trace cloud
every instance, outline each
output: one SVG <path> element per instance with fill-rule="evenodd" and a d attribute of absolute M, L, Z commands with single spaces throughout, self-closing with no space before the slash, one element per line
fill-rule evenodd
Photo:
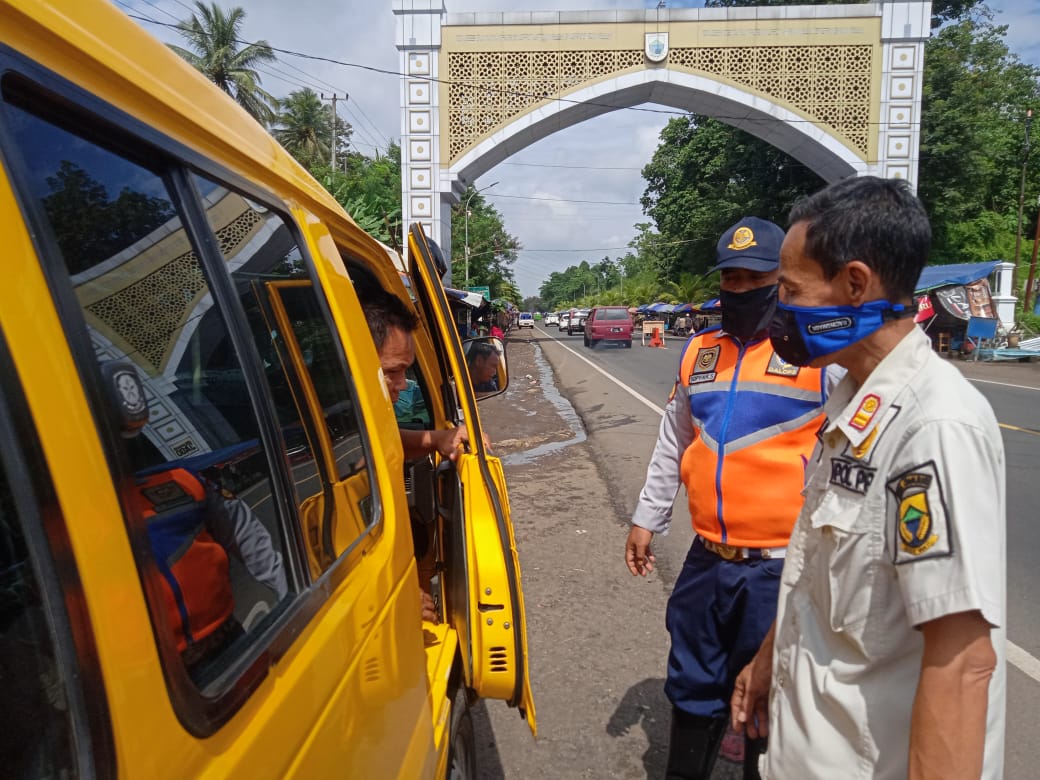
<path fill-rule="evenodd" d="M 621 110 L 569 127 L 519 152 L 480 177 L 478 186 L 502 182 L 485 196 L 502 213 L 507 230 L 525 245 L 514 268 L 523 295 L 534 295 L 549 273 L 582 261 L 620 256 L 635 233 L 633 224 L 647 220 L 637 204 L 644 186 L 639 170 L 649 161 L 669 115 Z M 279 96 L 306 85 L 318 92 L 350 95 L 339 111 L 355 127 L 354 142 L 363 153 L 371 155 L 401 137 L 398 78 L 399 54 L 394 46 L 395 22 L 389 3 L 360 0 L 333 3 L 323 0 L 217 0 L 226 7 L 241 5 L 246 12 L 243 34 L 246 39 L 266 39 L 272 46 L 354 64 L 349 66 L 279 54 L 279 63 L 263 72 L 264 87 Z M 1026 60 L 1040 65 L 1040 44 L 1033 34 L 1040 24 L 1040 10 L 1034 0 L 989 0 L 999 24 L 1009 24 L 1008 45 Z M 656 7 L 657 0 L 446 0 L 449 13 L 479 7 L 481 11 L 579 10 Z M 165 23 L 188 17 L 193 5 L 189 0 L 115 0 L 120 7 Z M 180 41 L 175 31 L 144 21 L 141 25 L 165 41 Z M 701 7 L 701 0 L 667 0 L 667 8 Z M 574 203 L 578 200 L 623 202 L 629 205 Z M 355 66 L 366 66 L 392 72 L 388 74 Z"/>

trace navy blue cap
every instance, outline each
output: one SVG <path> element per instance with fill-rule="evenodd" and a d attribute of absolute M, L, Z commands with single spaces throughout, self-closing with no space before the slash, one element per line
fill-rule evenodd
<path fill-rule="evenodd" d="M 715 271 L 727 268 L 743 268 L 760 272 L 772 271 L 778 269 L 780 248 L 785 236 L 783 229 L 769 221 L 754 217 L 744 217 L 725 232 L 717 244 L 716 264 L 710 271 Z"/>

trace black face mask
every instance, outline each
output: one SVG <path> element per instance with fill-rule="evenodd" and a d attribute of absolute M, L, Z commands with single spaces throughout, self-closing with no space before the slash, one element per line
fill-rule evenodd
<path fill-rule="evenodd" d="M 720 303 L 722 311 L 722 328 L 725 332 L 738 338 L 741 342 L 745 342 L 766 330 L 773 317 L 777 301 L 778 285 L 769 285 L 738 293 L 720 290 Z"/>
<path fill-rule="evenodd" d="M 793 313 L 789 310 L 777 309 L 769 327 L 769 336 L 775 353 L 785 362 L 797 366 L 808 366 L 813 359 L 806 344 Z"/>

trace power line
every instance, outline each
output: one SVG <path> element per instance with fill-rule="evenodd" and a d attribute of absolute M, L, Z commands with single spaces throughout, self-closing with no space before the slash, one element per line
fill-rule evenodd
<path fill-rule="evenodd" d="M 642 171 L 643 167 L 621 167 L 613 166 L 583 165 L 547 164 L 512 162 L 505 161 L 499 164 L 526 167 L 554 168 L 567 169 L 582 169 L 604 171 Z"/>
<path fill-rule="evenodd" d="M 532 98 L 538 101 L 549 100 L 559 103 L 603 108 L 613 111 L 621 110 L 680 117 L 690 115 L 692 111 L 634 106 L 619 106 L 609 103 L 558 97 L 547 97 L 546 95 L 471 83 L 414 74 L 406 74 L 400 71 L 309 54 L 268 45 L 272 51 L 279 53 L 306 59 L 359 69 L 380 74 L 411 78 L 437 84 L 454 85 L 475 90 L 507 96 Z M 712 118 L 724 121 L 728 120 L 757 123 L 772 123 L 780 121 L 773 117 L 765 116 L 711 114 Z M 820 120 L 800 119 L 787 119 L 782 122 L 788 125 L 806 124 L 816 127 L 828 124 Z M 167 27 L 177 27 L 168 23 L 127 13 L 129 17 Z M 863 124 L 882 126 L 888 123 L 877 121 Z M 253 45 L 249 41 L 234 39 L 238 43 Z M 911 126 L 920 127 L 921 122 L 912 122 Z"/>
<path fill-rule="evenodd" d="M 355 97 L 351 105 L 347 105 L 347 113 L 353 117 L 352 106 L 363 116 L 368 123 L 369 127 L 375 134 L 375 136 L 390 143 L 391 139 L 387 138 L 366 115 Z M 329 82 L 307 73 L 290 62 L 283 62 L 286 66 L 302 74 L 318 84 L 321 84 L 336 91 L 349 92 L 341 86 L 334 85 Z M 355 118 L 354 125 L 360 129 L 361 123 Z"/>
<path fill-rule="evenodd" d="M 633 247 L 629 246 L 619 247 L 581 248 L 574 249 L 566 248 L 550 248 L 546 249 L 540 248 L 524 248 L 517 250 L 518 254 L 525 252 L 552 253 L 561 252 L 597 252 L 620 251 L 632 251 Z M 646 242 L 646 248 L 653 248 L 694 243 L 704 239 L 700 238 L 698 239 L 686 239 L 670 241 L 660 241 Z"/>
<path fill-rule="evenodd" d="M 594 200 L 572 199 L 532 196 L 509 195 L 500 193 L 495 193 L 485 196 L 490 199 L 502 198 L 556 202 L 596 204 L 601 205 L 610 205 L 641 206 L 640 202 L 604 201 Z"/>
<path fill-rule="evenodd" d="M 364 136 L 367 141 L 360 145 L 356 137 L 351 139 L 355 146 L 367 146 L 377 153 L 386 148 L 382 142 L 386 139 L 386 146 L 392 145 L 392 139 L 386 138 L 368 117 L 355 99 L 353 107 L 347 104 L 346 112 L 354 121 L 351 126 Z M 268 63 L 257 67 L 257 71 L 294 86 L 308 88 L 321 93 L 321 88 L 314 88 L 322 83 L 327 86 L 334 86 L 335 91 L 346 93 L 347 90 L 316 77 L 286 61 L 280 59 L 280 63 L 310 79 L 310 83 L 291 76 Z M 176 25 L 129 13 L 128 17 L 164 27 L 180 30 L 180 19 Z M 374 132 L 376 137 L 372 137 L 358 119 L 353 109 L 357 109 L 364 117 Z M 151 5 L 173 19 L 177 19 L 171 12 L 159 7 L 151 0 L 144 0 Z M 128 10 L 136 10 L 133 6 L 123 0 L 114 0 Z M 251 43 L 235 38 L 236 43 L 251 45 Z M 181 3 L 193 14 L 194 10 Z"/>

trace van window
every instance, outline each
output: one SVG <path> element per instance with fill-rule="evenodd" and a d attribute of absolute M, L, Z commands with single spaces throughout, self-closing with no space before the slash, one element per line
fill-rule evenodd
<path fill-rule="evenodd" d="M 341 350 L 329 329 L 327 311 L 304 271 L 303 258 L 285 221 L 272 211 L 197 176 L 194 180 L 213 233 L 196 238 L 184 226 L 168 158 L 150 148 L 113 150 L 8 102 L 2 109 L 28 210 L 42 218 L 41 247 L 52 275 L 62 269 L 77 311 L 60 307 L 82 370 L 97 371 L 91 385 L 104 391 L 104 369 L 114 364 L 131 365 L 149 404 L 149 423 L 136 435 L 113 429 L 115 421 L 103 413 L 97 422 L 113 452 L 113 464 L 126 475 L 116 478 L 141 572 L 163 658 L 179 658 L 198 691 L 209 699 L 231 688 L 237 679 L 231 667 L 244 671 L 263 648 L 257 641 L 307 578 L 292 573 L 293 562 L 307 557 L 312 577 L 320 576 L 374 522 L 375 510 L 352 389 Z M 269 452 L 270 430 L 260 425 L 274 407 L 282 452 Z M 248 322 L 232 328 L 240 311 L 223 303 L 232 284 Z M 218 247 L 225 263 L 206 266 L 198 254 Z M 231 335 L 252 332 L 254 345 Z M 307 555 L 292 550 L 302 537 Z M 108 398 L 93 398 L 97 409 L 104 409 Z M 93 355 L 87 359 L 78 348 L 88 344 Z M 214 282 L 210 274 L 230 274 Z"/>
<path fill-rule="evenodd" d="M 605 320 L 629 320 L 629 315 L 626 309 L 622 308 L 605 308 L 596 311 L 596 321 Z"/>
<path fill-rule="evenodd" d="M 161 174 L 24 111 L 7 106 L 7 113 L 31 187 L 64 263 L 98 365 L 117 361 L 134 366 L 150 408 L 149 422 L 137 436 L 111 435 L 131 478 L 120 481 L 120 493 L 132 532 L 145 536 L 151 556 L 142 569 L 159 638 L 175 646 L 191 678 L 203 691 L 250 647 L 250 636 L 289 594 L 287 531 L 278 511 L 271 472 L 241 360 L 232 343 L 227 323 Z"/>
<path fill-rule="evenodd" d="M 207 220 L 218 240 L 267 375 L 287 450 L 312 575 L 317 577 L 331 566 L 375 520 L 360 421 L 342 350 L 324 310 L 322 297 L 310 281 L 301 253 L 284 218 L 227 187 L 196 174 L 192 178 L 203 197 Z"/>
<path fill-rule="evenodd" d="M 58 662 L 50 624 L 41 591 L 41 584 L 29 553 L 24 527 L 25 522 L 40 522 L 38 517 L 26 517 L 19 511 L 6 470 L 0 466 L 0 682 L 0 765 L 8 777 L 73 777 L 78 775 L 73 759 L 72 732 L 66 695 L 66 673 L 75 673 Z"/>

